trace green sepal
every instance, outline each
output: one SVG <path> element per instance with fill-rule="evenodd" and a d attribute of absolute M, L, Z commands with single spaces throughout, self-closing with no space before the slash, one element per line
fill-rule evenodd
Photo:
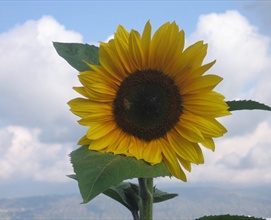
<path fill-rule="evenodd" d="M 234 100 L 232 101 L 226 101 L 226 102 L 230 108 L 229 107 L 229 111 L 244 110 L 264 110 L 271 111 L 271 107 L 268 106 L 262 103 L 256 102 L 258 101 L 248 100 Z"/>
<path fill-rule="evenodd" d="M 207 216 L 202 217 L 195 219 L 198 220 L 263 220 L 265 219 L 261 218 L 246 216 L 231 215 L 227 214 L 229 215 L 223 215 Z"/>
<path fill-rule="evenodd" d="M 53 46 L 54 46 L 58 54 L 63 58 L 73 67 L 80 72 L 87 70 L 90 70 L 90 68 L 85 62 L 85 61 L 91 64 L 99 65 L 99 49 L 97 46 L 85 44 L 75 43 L 67 43 L 53 42 Z"/>
<path fill-rule="evenodd" d="M 137 158 L 120 155 L 115 155 L 111 153 L 104 153 L 93 151 L 88 149 L 88 146 L 82 146 L 70 154 L 71 159 L 76 177 L 71 176 L 78 181 L 79 187 L 80 192 L 83 199 L 83 203 L 87 203 L 95 197 L 109 188 L 122 182 L 123 180 L 135 178 L 152 178 L 164 176 L 171 176 L 171 175 L 163 161 L 158 164 L 153 166 L 149 164 L 142 160 L 135 159 Z"/>

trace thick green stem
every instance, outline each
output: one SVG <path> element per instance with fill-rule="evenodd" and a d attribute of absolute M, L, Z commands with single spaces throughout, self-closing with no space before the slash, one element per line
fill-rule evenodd
<path fill-rule="evenodd" d="M 153 178 L 140 178 L 138 179 L 139 183 L 139 194 L 141 199 L 140 210 L 140 220 L 152 220 L 153 204 Z"/>

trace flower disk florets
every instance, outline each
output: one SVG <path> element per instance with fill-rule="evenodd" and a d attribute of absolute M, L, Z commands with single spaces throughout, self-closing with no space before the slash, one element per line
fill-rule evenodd
<path fill-rule="evenodd" d="M 179 121 L 179 117 L 181 113 L 181 98 L 178 87 L 174 83 L 174 81 L 162 72 L 155 70 L 145 70 L 141 71 L 138 71 L 125 78 L 120 86 L 114 101 L 114 113 L 115 119 L 120 129 L 127 133 L 132 135 L 142 140 L 148 141 L 163 137 Z"/>

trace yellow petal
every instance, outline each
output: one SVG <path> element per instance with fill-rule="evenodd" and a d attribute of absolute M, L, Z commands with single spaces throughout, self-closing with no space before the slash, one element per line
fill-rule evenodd
<path fill-rule="evenodd" d="M 162 143 L 161 143 L 160 139 L 157 139 L 150 142 L 146 143 L 145 142 L 143 153 L 143 159 L 148 162 L 152 165 L 154 165 L 160 163 L 162 160 L 162 156 L 161 147 Z"/>
<path fill-rule="evenodd" d="M 200 77 L 196 78 L 192 78 L 190 81 L 188 80 L 180 86 L 181 94 L 188 94 L 201 93 L 205 93 L 210 91 L 214 89 L 217 84 L 222 81 L 222 78 L 216 75 L 207 75 Z"/>
<path fill-rule="evenodd" d="M 119 81 L 122 82 L 122 81 L 125 77 L 126 76 L 125 71 L 122 66 L 118 59 L 117 59 L 116 55 L 112 50 L 112 45 L 110 48 L 108 44 L 102 43 L 101 43 L 99 51 L 100 55 L 100 62 L 102 66 L 107 72 L 109 74 L 114 78 Z"/>
<path fill-rule="evenodd" d="M 93 122 L 104 123 L 110 123 L 108 122 L 114 123 L 114 117 L 113 117 L 111 112 L 105 113 L 107 112 L 99 112 L 87 114 L 87 113 L 80 113 L 73 111 L 73 113 L 79 116 L 84 117 L 78 121 L 79 124 L 85 126 L 90 126 Z"/>
<path fill-rule="evenodd" d="M 200 132 L 204 135 L 202 136 L 213 137 L 219 137 L 226 133 L 227 131 L 225 127 L 219 123 L 216 119 L 208 117 L 197 116 L 197 115 L 183 113 L 181 116 L 183 120 L 187 120 L 187 123 L 191 123 L 200 130 Z"/>
<path fill-rule="evenodd" d="M 93 122 L 87 132 L 87 138 L 89 138 L 91 140 L 95 140 L 100 138 L 106 135 L 113 130 L 116 129 L 116 124 L 112 122 L 105 122 L 101 123 L 97 122 Z"/>
<path fill-rule="evenodd" d="M 74 99 L 69 101 L 68 104 L 72 109 L 77 110 L 81 110 L 87 112 L 95 112 L 103 110 L 110 110 L 113 108 L 108 104 L 97 102 L 92 101 L 88 99 L 80 98 L 76 98 Z"/>
<path fill-rule="evenodd" d="M 80 81 L 83 80 L 81 83 L 86 86 L 92 85 L 95 84 L 106 84 L 104 85 L 114 90 L 117 90 L 119 86 L 119 85 L 118 81 L 114 80 L 114 78 L 109 75 L 105 74 L 108 73 L 103 69 L 99 69 L 98 72 L 89 71 L 83 72 L 82 71 L 78 77 Z"/>
<path fill-rule="evenodd" d="M 101 82 L 102 79 L 103 83 L 105 81 L 110 84 L 115 88 L 114 85 L 120 85 L 121 81 L 116 78 L 109 73 L 108 73 L 104 67 L 100 65 L 96 65 L 85 62 L 90 68 L 92 70 L 88 71 L 80 72 L 80 75 L 89 75 L 89 78 L 92 80 L 98 80 L 98 82 Z"/>
<path fill-rule="evenodd" d="M 185 173 L 183 171 L 180 166 L 178 162 L 176 153 L 168 146 L 167 148 L 165 144 L 164 143 L 165 148 L 164 146 L 162 150 L 163 152 L 163 160 L 165 163 L 170 173 L 177 178 L 182 180 L 183 181 L 187 181 Z"/>
<path fill-rule="evenodd" d="M 117 29 L 117 31 L 115 35 L 124 40 L 124 42 L 128 42 L 129 36 L 129 32 L 121 25 L 119 25 Z"/>
<path fill-rule="evenodd" d="M 85 87 L 86 92 L 88 93 L 89 99 L 91 99 L 93 101 L 97 102 L 112 103 L 115 97 L 115 95 L 106 93 L 107 92 L 100 92 L 96 90 L 94 90 L 90 87 Z"/>
<path fill-rule="evenodd" d="M 176 62 L 176 56 L 180 56 L 179 55 L 183 48 L 184 42 L 184 40 L 183 35 L 184 37 L 184 33 L 183 31 L 179 31 L 179 29 L 175 22 L 172 22 L 168 27 L 167 31 L 166 31 L 160 46 L 163 53 L 163 61 L 162 59 L 163 65 L 163 69 L 167 66 L 171 66 L 171 63 Z"/>
<path fill-rule="evenodd" d="M 91 117 L 99 116 L 107 118 L 108 117 L 112 117 L 112 109 L 111 105 L 99 102 L 95 102 L 91 101 L 88 99 L 81 98 L 77 98 L 68 102 L 68 104 L 71 108 L 71 111 L 75 114 L 83 118 L 91 116 L 94 112 L 95 114 Z"/>
<path fill-rule="evenodd" d="M 199 144 L 192 143 L 180 136 L 173 130 L 171 130 L 171 131 L 167 133 L 167 137 L 168 141 L 170 144 L 172 149 L 181 157 L 186 160 L 194 163 L 197 164 L 201 163 L 202 159 L 202 153 L 198 150 L 201 148 L 197 145 Z"/>
<path fill-rule="evenodd" d="M 177 38 L 173 40 L 171 45 L 168 45 L 168 51 L 165 53 L 163 67 L 163 71 L 168 74 L 171 78 L 175 78 L 175 75 L 180 75 L 181 72 L 179 71 L 182 69 L 183 65 L 180 54 L 184 47 L 184 31 L 180 31 L 175 37 Z M 173 50 L 169 49 L 171 48 L 176 48 Z"/>
<path fill-rule="evenodd" d="M 203 41 L 199 41 L 185 49 L 182 55 L 183 61 L 185 63 L 190 66 L 194 68 L 198 68 L 202 64 L 203 60 L 207 53 L 207 44 L 203 44 Z"/>
<path fill-rule="evenodd" d="M 177 155 L 177 157 L 182 166 L 188 171 L 191 172 L 191 163 L 190 162 L 185 160 Z"/>
<path fill-rule="evenodd" d="M 151 25 L 149 21 L 148 21 L 145 26 L 141 39 L 142 51 L 142 67 L 143 69 L 147 69 L 149 68 L 148 64 L 149 56 L 149 50 L 151 39 Z"/>
<path fill-rule="evenodd" d="M 88 139 L 86 135 L 85 135 L 78 141 L 78 145 L 89 145 L 91 141 Z"/>
<path fill-rule="evenodd" d="M 182 89 L 184 87 L 188 86 L 191 81 L 197 81 L 197 77 L 201 76 L 214 65 L 216 61 L 213 61 L 204 65 L 200 66 L 193 66 L 193 62 L 192 64 L 189 60 L 184 61 L 183 59 L 189 59 L 186 57 L 183 58 L 184 54 L 182 54 L 182 55 L 176 63 L 175 66 L 176 66 L 174 71 L 173 72 L 174 79 L 176 84 Z"/>
<path fill-rule="evenodd" d="M 200 143 L 203 145 L 203 146 L 213 151 L 215 150 L 215 144 L 212 138 L 208 138 L 206 137 L 204 141 Z"/>
<path fill-rule="evenodd" d="M 115 154 L 126 154 L 127 151 L 128 153 L 129 148 L 134 144 L 133 141 L 133 139 L 131 135 L 127 135 L 127 134 L 121 131 L 117 134 L 116 132 L 116 136 L 118 137 L 115 142 L 116 143 L 110 144 L 110 146 L 108 148 L 110 151 L 111 152 Z"/>
<path fill-rule="evenodd" d="M 223 116 L 230 115 L 230 112 L 228 110 L 228 106 L 224 100 L 224 96 L 218 93 L 211 91 L 212 92 L 204 93 L 191 94 L 183 95 L 182 98 L 182 105 L 184 109 L 195 114 L 199 115 L 215 117 L 219 117 Z"/>
<path fill-rule="evenodd" d="M 128 74 L 130 74 L 134 72 L 136 68 L 132 64 L 129 52 L 129 48 L 128 43 L 126 43 L 122 40 L 124 39 L 118 38 L 116 36 L 115 41 L 115 47 L 118 54 L 120 58 L 121 62 L 127 73 Z"/>
<path fill-rule="evenodd" d="M 88 94 L 85 89 L 84 87 L 73 87 L 74 90 L 80 94 L 87 98 L 89 98 Z"/>
<path fill-rule="evenodd" d="M 213 66 L 216 62 L 216 60 L 215 60 L 211 62 L 201 66 L 193 70 L 193 72 L 191 72 L 191 75 L 196 76 L 201 76 Z"/>
<path fill-rule="evenodd" d="M 107 150 L 106 148 L 111 145 L 109 144 L 114 144 L 116 141 L 116 136 L 121 132 L 117 129 L 107 133 L 105 137 L 103 137 L 93 140 L 91 140 L 90 144 L 89 149 L 94 150 L 95 150 L 99 151 L 103 149 L 104 152 L 108 152 L 108 148 Z"/>
<path fill-rule="evenodd" d="M 129 148 L 129 152 L 127 152 L 138 160 L 143 159 L 143 157 L 142 153 L 144 149 L 144 142 L 141 141 L 135 138 L 134 140 L 134 144 Z"/>
<path fill-rule="evenodd" d="M 182 136 L 188 140 L 192 142 L 197 143 L 204 141 L 204 138 L 200 131 L 194 126 L 190 123 L 186 123 L 186 121 L 180 120 L 180 122 L 175 125 L 175 128 L 178 133 Z"/>
<path fill-rule="evenodd" d="M 138 32 L 133 30 L 132 30 L 130 34 L 129 43 L 129 52 L 131 59 L 131 61 L 136 69 L 141 70 L 142 70 L 142 56 L 143 52 L 142 52 L 140 36 Z"/>
<path fill-rule="evenodd" d="M 164 46 L 165 43 L 163 41 L 164 36 L 170 24 L 171 23 L 167 22 L 160 27 L 159 28 L 154 34 L 151 41 L 150 50 L 150 59 L 149 61 L 150 69 L 156 69 L 161 70 L 161 66 L 163 58 Z M 163 46 L 162 45 L 160 44 L 163 44 Z M 161 48 L 160 46 L 161 45 Z"/>

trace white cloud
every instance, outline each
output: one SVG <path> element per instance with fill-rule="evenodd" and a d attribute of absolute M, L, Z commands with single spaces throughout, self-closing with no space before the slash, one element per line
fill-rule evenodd
<path fill-rule="evenodd" d="M 257 126 L 254 131 L 245 135 L 241 136 L 236 135 L 235 137 L 220 139 L 217 143 L 217 147 L 215 153 L 204 150 L 206 163 L 203 165 L 194 167 L 194 174 L 191 174 L 191 182 L 209 182 L 233 183 L 256 184 L 271 183 L 271 151 L 270 147 L 271 143 L 271 126 L 267 122 L 263 122 Z"/>
<path fill-rule="evenodd" d="M 72 167 L 70 164 L 68 154 L 72 151 L 72 147 L 68 144 L 46 144 L 41 142 L 39 138 L 41 131 L 40 129 L 29 129 L 17 126 L 9 126 L 4 128 L 0 129 L 1 153 L 0 168 L 1 166 L 0 181 L 2 184 L 9 181 L 15 182 L 16 181 L 25 179 L 49 182 L 65 182 L 69 179 L 64 175 L 72 173 Z"/>
<path fill-rule="evenodd" d="M 216 58 L 217 62 L 210 72 L 221 75 L 224 79 L 218 87 L 217 90 L 225 95 L 227 100 L 238 99 L 253 99 L 271 105 L 270 89 L 271 75 L 271 57 L 268 52 L 270 48 L 270 37 L 264 35 L 258 32 L 257 28 L 250 24 L 246 18 L 236 11 L 228 11 L 221 14 L 214 13 L 201 16 L 198 23 L 197 29 L 190 37 L 188 41 L 192 43 L 202 38 L 209 46 L 207 60 L 212 60 Z M 189 178 L 193 182 L 200 182 L 217 181 L 223 183 L 246 183 L 250 184 L 271 183 L 271 153 L 269 149 L 271 142 L 271 117 L 270 112 L 254 111 L 242 111 L 238 112 L 233 112 L 233 115 L 222 119 L 223 124 L 227 127 L 229 133 L 216 141 L 216 149 L 215 153 L 205 150 L 205 165 L 195 166 Z"/>
<path fill-rule="evenodd" d="M 36 181 L 60 182 L 67 181 L 66 174 L 72 173 L 72 167 L 69 161 L 68 154 L 72 151 L 71 144 L 76 148 L 77 132 L 80 129 L 76 122 L 76 118 L 69 112 L 69 108 L 66 103 L 77 94 L 72 90 L 72 86 L 78 85 L 77 72 L 56 53 L 52 43 L 53 41 L 66 42 L 82 42 L 82 36 L 78 33 L 67 30 L 53 18 L 49 16 L 45 16 L 38 20 L 30 20 L 22 24 L 15 27 L 7 32 L 0 34 L 0 55 L 1 59 L 0 66 L 0 86 L 1 90 L 0 97 L 1 110 L 0 139 L 1 144 L 0 149 L 0 168 L 1 166 L 0 179 L 1 183 L 22 179 L 28 179 Z"/>
<path fill-rule="evenodd" d="M 113 36 L 115 35 L 111 35 L 108 37 L 107 38 L 104 42 L 108 42 L 115 37 Z"/>
<path fill-rule="evenodd" d="M 249 23 L 249 21 L 237 11 L 227 11 L 226 13 L 220 14 L 213 13 L 206 15 L 202 15 L 199 19 L 197 29 L 190 38 L 189 41 L 195 41 L 202 38 L 208 44 L 209 48 L 208 50 L 209 54 L 208 59 L 212 60 L 216 58 L 217 62 L 212 70 L 222 76 L 224 79 L 219 87 L 220 91 L 227 95 L 228 99 L 244 98 L 252 88 L 256 85 L 263 80 L 271 69 L 270 63 L 271 59 L 268 53 L 268 49 L 270 45 L 270 38 L 259 33 L 257 28 Z"/>
<path fill-rule="evenodd" d="M 2 122 L 4 125 L 13 124 L 32 127 L 40 127 L 47 128 L 48 138 L 53 138 L 56 134 L 51 130 L 62 130 L 64 135 L 69 124 L 73 120 L 66 104 L 75 94 L 71 88 L 78 83 L 77 76 L 77 71 L 71 67 L 61 58 L 57 54 L 52 44 L 53 41 L 68 42 L 82 42 L 82 37 L 80 34 L 67 30 L 50 16 L 45 16 L 36 21 L 30 20 L 21 25 L 16 27 L 5 33 L 0 34 L 0 52 L 1 60 L 0 67 L 1 71 L 0 78 L 1 95 L 0 93 Z"/>
<path fill-rule="evenodd" d="M 242 136 L 238 135 L 231 137 L 226 137 L 216 140 L 216 148 L 215 153 L 202 147 L 205 160 L 205 163 L 200 165 L 193 165 L 192 172 L 190 173 L 186 172 L 188 180 L 188 184 L 196 184 L 200 183 L 215 184 L 229 186 L 232 184 L 241 184 L 244 186 L 270 184 L 271 182 L 271 137 L 271 125 L 266 122 L 261 122 L 253 131 Z M 156 181 L 158 185 L 163 184 L 180 184 L 180 180 L 165 178 L 160 178 Z"/>
<path fill-rule="evenodd" d="M 99 47 L 100 44 L 101 43 L 92 41 L 87 43 L 90 45 L 94 45 L 98 47 Z M 101 42 L 107 42 L 115 37 L 114 36 L 113 34 L 109 36 L 104 40 Z"/>

